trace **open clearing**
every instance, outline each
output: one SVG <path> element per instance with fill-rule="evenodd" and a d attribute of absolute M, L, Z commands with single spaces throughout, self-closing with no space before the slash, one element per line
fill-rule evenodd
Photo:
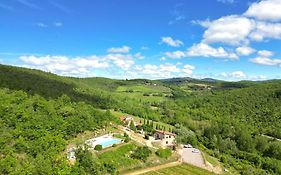
<path fill-rule="evenodd" d="M 151 171 L 147 173 L 143 174 L 144 175 L 215 175 L 215 174 L 203 169 L 190 165 L 186 164 L 182 164 L 182 165 L 175 166 L 173 167 L 165 168 L 158 170 Z M 134 175 L 136 174 L 131 174 Z"/>

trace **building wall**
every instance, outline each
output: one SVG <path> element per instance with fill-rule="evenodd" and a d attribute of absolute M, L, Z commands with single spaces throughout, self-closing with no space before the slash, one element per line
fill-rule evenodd
<path fill-rule="evenodd" d="M 170 135 L 165 135 L 165 137 L 162 141 L 162 145 L 172 145 L 175 139 L 175 137 L 173 136 L 170 137 Z"/>
<path fill-rule="evenodd" d="M 164 139 L 165 135 L 164 137 L 164 134 L 160 133 L 156 133 L 155 132 L 154 137 L 156 140 L 158 139 L 162 140 L 160 139 Z"/>
<path fill-rule="evenodd" d="M 175 137 L 176 136 L 169 135 L 165 135 L 161 133 L 156 133 L 155 132 L 154 137 L 156 140 L 161 140 L 161 142 L 162 146 L 166 146 L 171 145 L 174 143 Z"/>

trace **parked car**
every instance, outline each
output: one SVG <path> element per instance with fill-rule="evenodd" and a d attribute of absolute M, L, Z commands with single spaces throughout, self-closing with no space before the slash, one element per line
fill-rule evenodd
<path fill-rule="evenodd" d="M 193 149 L 192 152 L 195 153 L 199 153 L 201 152 L 197 149 Z"/>
<path fill-rule="evenodd" d="M 190 144 L 186 144 L 188 145 L 184 145 L 184 148 L 192 148 L 194 147 Z"/>

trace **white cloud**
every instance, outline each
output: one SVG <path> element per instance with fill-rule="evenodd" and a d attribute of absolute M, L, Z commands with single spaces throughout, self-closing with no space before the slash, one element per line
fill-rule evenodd
<path fill-rule="evenodd" d="M 168 22 L 168 25 L 171 25 L 179 22 L 185 19 L 186 18 L 182 11 L 183 9 L 180 8 L 185 5 L 183 4 L 185 3 L 178 3 L 176 4 L 175 4 L 174 8 L 171 12 L 171 16 L 172 14 L 173 19 Z"/>
<path fill-rule="evenodd" d="M 48 25 L 44 23 L 40 22 L 39 22 L 35 24 L 39 27 L 43 27 L 42 28 L 48 27 Z"/>
<path fill-rule="evenodd" d="M 281 23 L 275 22 L 281 19 L 281 10 L 273 10 L 276 9 L 281 9 L 281 0 L 264 0 L 257 3 L 252 4 L 244 15 L 235 15 L 225 16 L 215 20 L 211 21 L 208 19 L 204 21 L 197 20 L 193 20 L 192 23 L 201 25 L 203 27 L 207 28 L 204 32 L 202 42 L 207 44 L 212 43 L 217 43 L 226 44 L 234 46 L 248 45 L 252 41 L 263 41 L 266 39 L 281 39 Z M 257 17 L 253 19 L 250 19 L 251 16 Z M 260 21 L 264 19 L 266 21 Z"/>
<path fill-rule="evenodd" d="M 192 20 L 191 23 L 197 25 L 199 25 L 203 27 L 207 28 L 213 23 L 209 20 L 211 19 L 207 19 L 205 20 L 201 21 L 203 20 Z"/>
<path fill-rule="evenodd" d="M 173 52 L 166 52 L 165 55 L 169 58 L 175 59 L 179 59 L 187 56 L 186 55 L 183 51 L 175 51 Z"/>
<path fill-rule="evenodd" d="M 131 48 L 127 46 L 122 46 L 124 47 L 114 48 L 109 48 L 107 51 L 110 53 L 129 53 L 131 49 Z"/>
<path fill-rule="evenodd" d="M 161 68 L 159 69 L 165 72 L 172 72 L 170 73 L 176 72 L 180 72 L 180 69 L 175 65 L 170 64 L 166 64 L 158 66 Z"/>
<path fill-rule="evenodd" d="M 218 2 L 231 4 L 235 3 L 235 0 L 217 0 Z"/>
<path fill-rule="evenodd" d="M 166 61 L 166 57 L 161 57 L 160 60 L 162 61 Z"/>
<path fill-rule="evenodd" d="M 159 79 L 175 77 L 181 77 L 188 76 L 192 75 L 193 71 L 195 68 L 194 66 L 190 65 L 187 64 L 182 67 L 180 67 L 176 64 L 166 63 L 165 64 L 155 65 L 150 64 L 142 65 L 137 65 L 135 66 L 131 69 L 127 71 L 127 74 L 131 76 L 133 78 L 142 78 Z"/>
<path fill-rule="evenodd" d="M 185 44 L 181 41 L 179 40 L 174 40 L 173 38 L 169 37 L 162 37 L 161 40 L 161 42 L 173 47 L 179 47 L 183 45 Z"/>
<path fill-rule="evenodd" d="M 236 52 L 237 54 L 242 56 L 246 56 L 250 55 L 255 52 L 255 49 L 252 48 L 247 46 L 242 46 L 237 48 L 236 47 Z"/>
<path fill-rule="evenodd" d="M 97 69 L 101 69 L 108 68 L 109 64 L 103 60 L 96 56 L 84 57 L 86 58 L 79 57 L 71 58 L 64 56 L 49 56 L 51 55 L 43 56 L 39 56 L 41 57 L 30 55 L 32 56 L 20 56 L 19 59 L 23 61 L 26 64 L 31 67 L 40 69 L 46 71 L 55 73 L 63 75 L 66 75 L 81 74 L 89 72 L 89 70 L 94 68 Z"/>
<path fill-rule="evenodd" d="M 139 52 L 135 54 L 134 57 L 141 60 L 145 58 L 145 56 L 144 56 Z"/>
<path fill-rule="evenodd" d="M 261 50 L 257 52 L 258 56 L 255 58 L 250 59 L 250 62 L 252 62 L 256 64 L 264 65 L 269 66 L 277 66 L 281 67 L 281 59 L 277 59 L 271 58 L 274 54 L 273 52 L 266 50 Z"/>
<path fill-rule="evenodd" d="M 233 72 L 229 75 L 235 78 L 245 78 L 246 76 L 244 72 L 240 71 L 237 71 Z"/>
<path fill-rule="evenodd" d="M 191 65 L 186 64 L 186 66 L 185 64 L 182 70 L 182 71 L 185 75 L 189 75 L 188 76 L 192 74 L 194 69 L 195 69 L 195 67 Z"/>
<path fill-rule="evenodd" d="M 263 80 L 267 78 L 266 76 L 262 75 L 257 75 L 251 76 L 253 75 L 248 75 L 242 71 L 233 71 L 235 72 L 231 72 L 229 73 L 223 72 L 219 75 L 216 75 L 216 77 L 223 77 L 223 79 L 230 80 Z"/>
<path fill-rule="evenodd" d="M 261 57 L 270 57 L 274 55 L 273 52 L 266 50 L 260 50 L 259 52 L 258 50 L 258 55 Z"/>
<path fill-rule="evenodd" d="M 262 65 L 273 66 L 277 66 L 281 67 L 281 59 L 273 59 L 265 57 L 258 57 L 250 59 L 251 62 Z"/>
<path fill-rule="evenodd" d="M 270 51 L 266 50 L 262 50 L 258 51 L 258 56 L 255 58 L 250 59 L 250 61 L 256 64 L 271 66 L 277 66 L 281 67 L 281 59 L 274 59 L 269 57 L 271 57 L 275 54 L 274 53 Z"/>
<path fill-rule="evenodd" d="M 96 55 L 85 57 L 78 57 L 56 56 L 49 56 L 51 55 L 43 56 L 37 56 L 31 55 L 27 56 L 23 55 L 18 58 L 26 64 L 25 68 L 26 67 L 30 67 L 35 68 L 54 73 L 62 75 L 79 76 L 83 76 L 87 73 L 92 73 L 92 71 L 109 69 L 113 71 L 125 71 L 131 68 L 135 63 L 134 59 L 142 59 L 142 54 L 138 53 L 134 55 L 128 54 L 108 54 L 104 56 L 94 56 Z"/>
<path fill-rule="evenodd" d="M 203 37 L 203 41 L 207 43 L 223 43 L 233 45 L 238 45 L 242 44 L 247 43 L 247 37 L 254 28 L 255 26 L 253 21 L 245 17 L 237 16 L 238 15 L 233 15 L 231 16 L 225 16 L 213 21 L 209 24 L 207 29 L 204 33 Z"/>
<path fill-rule="evenodd" d="M 127 55 L 121 54 L 109 54 L 104 57 L 105 60 L 109 60 L 113 61 L 114 64 L 118 67 L 124 70 L 126 70 L 130 68 L 131 66 L 135 64 L 135 62 L 132 55 L 128 54 Z"/>
<path fill-rule="evenodd" d="M 194 45 L 188 49 L 187 56 L 196 57 L 203 56 L 201 57 L 206 57 L 223 58 L 232 60 L 236 60 L 239 59 L 237 55 L 234 53 L 226 51 L 223 47 L 214 48 L 208 45 L 203 43 L 199 43 Z"/>
<path fill-rule="evenodd" d="M 260 20 L 264 20 L 277 21 L 281 20 L 281 1 L 279 0 L 262 0 L 258 2 L 252 4 L 245 13 L 244 15 L 249 17 L 253 17 Z"/>
<path fill-rule="evenodd" d="M 223 77 L 225 78 L 229 78 L 242 79 L 247 77 L 245 73 L 241 71 L 233 71 L 235 72 L 228 73 L 224 72 L 219 75 Z"/>
<path fill-rule="evenodd" d="M 262 80 L 267 79 L 267 76 L 263 75 L 259 75 L 255 76 L 251 76 L 251 79 L 256 80 Z"/>
<path fill-rule="evenodd" d="M 253 40 L 258 41 L 262 41 L 266 38 L 281 39 L 281 24 L 279 23 L 274 23 L 262 22 L 258 22 L 257 21 L 255 30 L 251 33 L 249 37 Z"/>
<path fill-rule="evenodd" d="M 54 25 L 56 27 L 62 27 L 63 25 L 63 23 L 61 22 L 55 22 Z"/>

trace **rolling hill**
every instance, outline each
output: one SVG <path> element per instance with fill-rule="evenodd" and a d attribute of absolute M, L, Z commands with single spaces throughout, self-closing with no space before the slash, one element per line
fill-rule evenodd
<path fill-rule="evenodd" d="M 143 79 L 131 80 L 114 80 L 106 78 L 80 78 L 64 77 L 42 71 L 3 65 L 0 65 L 0 92 L 1 96 L 0 111 L 1 138 L 0 143 L 0 170 L 2 174 L 8 174 L 14 172 L 28 171 L 28 166 L 31 172 L 51 172 L 56 175 L 57 170 L 52 166 L 56 163 L 61 171 L 71 171 L 65 164 L 64 160 L 59 153 L 64 149 L 66 140 L 86 130 L 94 130 L 115 119 L 108 113 L 106 114 L 99 109 L 108 109 L 126 113 L 142 118 L 163 122 L 175 126 L 175 131 L 178 135 L 178 141 L 182 143 L 192 143 L 204 149 L 211 155 L 218 158 L 225 166 L 234 168 L 239 172 L 253 172 L 253 174 L 281 174 L 281 143 L 273 138 L 281 138 L 281 80 L 274 80 L 257 82 L 247 81 L 233 82 L 219 81 L 211 79 L 198 80 L 189 78 L 180 78 L 164 80 L 147 80 Z M 37 162 L 47 165 L 43 169 Z M 263 135 L 271 136 L 270 138 Z"/>

